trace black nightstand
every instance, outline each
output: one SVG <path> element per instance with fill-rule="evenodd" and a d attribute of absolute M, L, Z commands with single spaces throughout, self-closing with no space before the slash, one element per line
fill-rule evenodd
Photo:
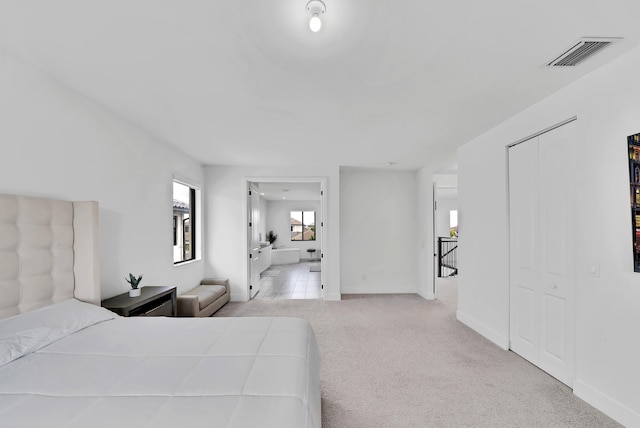
<path fill-rule="evenodd" d="M 101 302 L 101 306 L 125 317 L 134 316 L 164 316 L 175 317 L 177 313 L 177 296 L 176 287 L 169 286 L 165 287 L 147 286 L 149 287 L 141 287 L 141 295 L 136 297 L 130 297 L 128 292 L 103 301 Z"/>

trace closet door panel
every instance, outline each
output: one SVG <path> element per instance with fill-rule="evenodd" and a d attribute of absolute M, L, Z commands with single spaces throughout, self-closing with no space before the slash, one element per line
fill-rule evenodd
<path fill-rule="evenodd" d="M 537 302 L 538 272 L 538 161 L 537 142 L 519 144 L 509 149 L 509 186 L 510 226 L 510 326 L 510 348 L 536 365 L 538 358 L 538 329 Z"/>
<path fill-rule="evenodd" d="M 544 339 L 544 351 L 550 356 L 558 360 L 565 360 L 567 355 L 566 342 L 566 329 L 555 327 L 559 323 L 564 326 L 565 322 L 567 304 L 566 299 L 560 298 L 547 294 L 545 297 L 543 318 L 544 316 L 544 326 L 545 330 L 543 335 Z"/>
<path fill-rule="evenodd" d="M 566 384 L 571 385 L 573 377 L 573 338 L 574 268 L 572 243 L 574 242 L 572 216 L 574 208 L 573 199 L 574 179 L 567 171 L 574 171 L 572 165 L 575 159 L 573 130 L 575 126 L 572 122 L 539 137 L 540 205 L 541 214 L 539 235 L 541 240 L 540 253 L 541 266 L 540 277 L 541 306 L 540 347 L 540 367 Z"/>

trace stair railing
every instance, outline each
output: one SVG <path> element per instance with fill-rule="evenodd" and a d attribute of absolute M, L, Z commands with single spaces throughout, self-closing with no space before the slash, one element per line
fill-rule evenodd
<path fill-rule="evenodd" d="M 438 256 L 439 260 L 438 267 L 438 277 L 452 277 L 458 275 L 457 252 L 458 245 L 457 238 L 443 237 L 438 237 Z"/>

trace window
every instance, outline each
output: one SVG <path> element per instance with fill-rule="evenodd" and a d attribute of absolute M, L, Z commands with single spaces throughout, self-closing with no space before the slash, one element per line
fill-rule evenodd
<path fill-rule="evenodd" d="M 316 215 L 315 211 L 291 211 L 290 219 L 291 231 L 291 241 L 314 241 L 316 238 L 315 219 Z"/>
<path fill-rule="evenodd" d="M 173 185 L 173 260 L 175 264 L 195 259 L 196 229 L 195 215 L 196 211 L 196 189 L 174 180 Z"/>

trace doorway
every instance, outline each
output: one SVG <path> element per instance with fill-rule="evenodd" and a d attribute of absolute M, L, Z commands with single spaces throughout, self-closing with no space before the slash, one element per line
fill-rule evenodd
<path fill-rule="evenodd" d="M 249 181 L 248 186 L 248 212 L 249 218 L 247 235 L 248 239 L 247 245 L 249 257 L 249 299 L 253 299 L 260 290 L 260 275 L 263 269 L 263 265 L 267 263 L 266 250 L 262 238 L 263 234 L 262 230 L 261 205 L 258 184 Z"/>
<path fill-rule="evenodd" d="M 247 291 L 249 298 L 276 300 L 285 299 L 322 299 L 324 293 L 326 241 L 327 234 L 325 194 L 326 178 L 288 178 L 252 177 L 245 179 L 247 194 L 247 261 L 246 265 Z"/>
<path fill-rule="evenodd" d="M 508 148 L 510 291 L 510 346 L 512 350 L 566 384 L 572 386 L 574 375 L 575 332 L 574 321 L 575 291 L 574 268 L 574 250 L 575 234 L 572 220 L 575 180 L 567 171 L 574 171 L 572 164 L 575 160 L 576 141 L 574 135 L 575 124 L 570 120 L 517 143 Z"/>
<path fill-rule="evenodd" d="M 458 203 L 458 189 L 457 170 L 452 167 L 447 170 L 439 171 L 433 175 L 433 190 L 434 203 L 433 218 L 433 234 L 434 240 L 433 244 L 434 262 L 434 293 L 437 298 L 451 301 L 453 305 L 457 304 L 457 282 L 458 266 L 457 262 L 458 244 L 458 229 L 457 225 Z"/>

